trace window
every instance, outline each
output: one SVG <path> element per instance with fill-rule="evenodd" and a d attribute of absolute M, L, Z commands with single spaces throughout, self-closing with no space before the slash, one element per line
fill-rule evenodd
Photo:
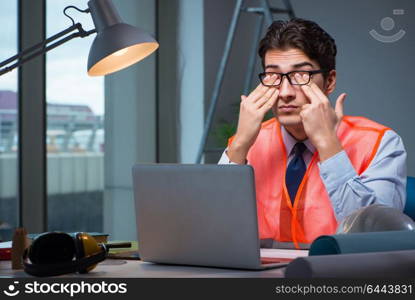
<path fill-rule="evenodd" d="M 87 61 L 89 50 L 95 35 L 85 38 L 76 38 L 47 53 L 46 63 L 47 141 L 48 230 L 77 231 L 102 231 L 103 217 L 104 131 L 103 127 L 104 117 L 104 77 L 88 77 L 87 72 Z M 46 16 L 48 37 L 72 25 L 70 20 L 63 15 L 63 10 L 66 6 L 73 5 L 81 9 L 86 9 L 86 1 L 72 0 L 47 0 L 47 11 Z M 93 22 L 90 14 L 85 14 L 71 9 L 66 12 L 77 22 L 81 23 L 85 30 L 93 29 Z"/>
<path fill-rule="evenodd" d="M 18 199 L 17 195 L 18 161 L 17 157 L 18 133 L 18 76 L 17 69 L 0 77 L 0 240 L 11 240 L 13 230 L 18 224 Z M 0 62 L 18 53 L 17 52 L 17 1 L 0 1 L 0 17 L 3 23 L 9 25 L 0 27 L 0 37 L 1 41 L 0 52 Z"/>

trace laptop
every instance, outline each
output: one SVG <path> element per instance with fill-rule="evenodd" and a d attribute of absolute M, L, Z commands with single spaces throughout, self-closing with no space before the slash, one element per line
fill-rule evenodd
<path fill-rule="evenodd" d="M 259 270 L 285 266 L 293 259 L 264 257 L 261 261 L 258 229 L 256 201 L 253 170 L 251 166 L 229 165 L 140 164 L 139 164 L 133 167 L 133 181 L 137 226 L 138 241 L 140 256 L 143 261 L 158 263 Z"/>

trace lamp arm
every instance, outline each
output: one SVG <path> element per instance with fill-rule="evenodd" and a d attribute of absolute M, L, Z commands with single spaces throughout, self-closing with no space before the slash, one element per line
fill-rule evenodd
<path fill-rule="evenodd" d="M 80 23 L 77 23 L 64 30 L 37 44 L 29 48 L 24 50 L 0 63 L 0 67 L 5 67 L 0 69 L 0 76 L 5 74 L 22 65 L 28 61 L 51 50 L 72 39 L 78 37 L 85 37 L 97 32 L 95 29 L 89 31 L 85 31 Z M 48 46 L 46 46 L 50 43 L 60 38 L 63 38 Z M 4 66 L 14 62 L 17 60 L 17 62 L 7 67 Z M 75 30 L 77 31 L 65 37 L 64 36 Z"/>

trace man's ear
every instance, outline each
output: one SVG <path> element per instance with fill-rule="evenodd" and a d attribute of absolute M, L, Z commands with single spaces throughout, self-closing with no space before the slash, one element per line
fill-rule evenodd
<path fill-rule="evenodd" d="M 336 85 L 336 70 L 330 70 L 326 80 L 325 81 L 325 93 L 327 96 L 332 93 L 335 89 Z"/>

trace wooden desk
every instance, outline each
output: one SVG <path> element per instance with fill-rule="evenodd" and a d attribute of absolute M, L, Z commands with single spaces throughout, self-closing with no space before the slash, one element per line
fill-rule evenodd
<path fill-rule="evenodd" d="M 78 278 L 120 278 L 124 277 L 135 278 L 279 278 L 284 277 L 284 268 L 280 268 L 262 271 L 253 271 L 229 269 L 214 268 L 183 266 L 164 265 L 148 263 L 134 260 L 108 259 L 101 263 L 93 270 L 87 274 L 70 274 L 64 275 L 61 277 Z M 0 278 L 31 277 L 27 274 L 22 270 L 12 270 L 10 261 L 0 261 Z"/>

